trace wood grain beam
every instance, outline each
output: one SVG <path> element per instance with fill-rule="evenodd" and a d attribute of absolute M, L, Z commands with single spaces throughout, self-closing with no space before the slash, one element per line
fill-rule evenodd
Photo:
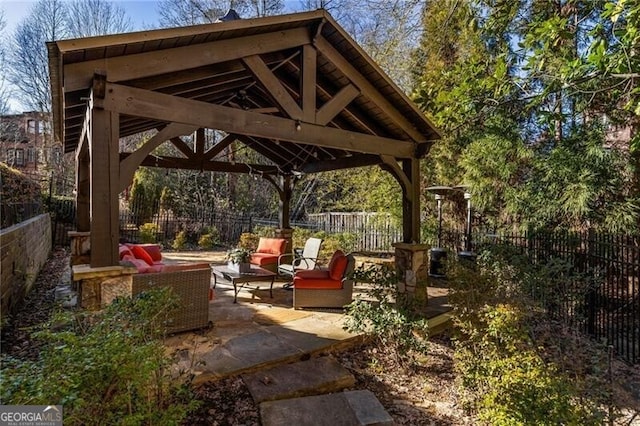
<path fill-rule="evenodd" d="M 119 231 L 118 200 L 119 168 L 118 155 L 119 117 L 117 113 L 92 107 L 91 112 L 91 131 L 89 137 L 90 177 L 90 202 L 91 230 L 90 238 L 91 250 L 90 263 L 91 267 L 98 267 L 118 265 L 118 251 Z M 96 97 L 92 95 L 92 105 L 98 104 Z"/>
<path fill-rule="evenodd" d="M 205 129 L 203 128 L 198 128 L 195 133 L 195 153 L 200 156 L 204 153 L 205 139 Z"/>
<path fill-rule="evenodd" d="M 356 87 L 349 83 L 348 85 L 339 90 L 337 94 L 334 96 L 321 107 L 316 114 L 316 124 L 325 125 L 332 121 L 335 116 L 336 116 L 352 102 L 361 92 Z"/>
<path fill-rule="evenodd" d="M 195 153 L 194 152 L 181 138 L 177 137 L 172 137 L 174 138 L 170 138 L 170 142 L 182 153 L 188 158 L 192 158 L 193 157 Z"/>
<path fill-rule="evenodd" d="M 319 51 L 330 61 L 356 86 L 361 90 L 362 94 L 377 105 L 400 127 L 416 142 L 426 142 L 426 136 L 421 133 L 407 120 L 405 116 L 392 105 L 355 67 L 332 46 L 324 37 L 321 36 L 314 39 L 314 44 Z"/>
<path fill-rule="evenodd" d="M 216 41 L 148 52 L 74 63 L 64 66 L 64 90 L 67 92 L 89 87 L 94 71 L 98 69 L 106 72 L 112 82 L 123 81 L 179 71 L 228 61 L 251 55 L 256 55 L 300 46 L 311 43 L 309 32 L 307 28 L 295 28 L 286 30 L 225 40 Z"/>
<path fill-rule="evenodd" d="M 397 159 L 391 156 L 385 155 L 381 155 L 380 157 L 382 161 L 386 166 L 386 170 L 390 172 L 399 183 L 408 202 L 412 201 L 411 183 L 410 179 L 405 173 L 399 164 Z"/>
<path fill-rule="evenodd" d="M 302 48 L 302 69 L 300 85 L 300 91 L 302 98 L 302 107 L 303 115 L 302 120 L 311 123 L 317 123 L 316 118 L 316 84 L 317 62 L 317 53 L 315 48 L 310 45 L 304 45 Z"/>
<path fill-rule="evenodd" d="M 192 133 L 197 128 L 194 126 L 183 125 L 175 123 L 171 123 L 163 128 L 150 139 L 120 162 L 120 167 L 119 190 L 121 192 L 131 184 L 135 171 L 144 159 L 156 148 L 167 140 Z"/>
<path fill-rule="evenodd" d="M 232 134 L 228 134 L 228 135 L 218 142 L 203 154 L 202 159 L 208 161 L 210 160 L 219 154 L 232 143 L 237 139 L 237 135 Z"/>
<path fill-rule="evenodd" d="M 412 158 L 414 154 L 414 142 L 386 138 L 306 123 L 300 126 L 295 120 L 252 112 L 173 96 L 111 83 L 107 83 L 107 94 L 105 100 L 105 108 L 124 114 L 165 121 L 181 123 L 222 130 L 227 132 L 280 140 L 349 151 L 385 155 L 392 155 L 398 158 Z"/>
<path fill-rule="evenodd" d="M 379 155 L 368 154 L 360 154 L 349 157 L 345 157 L 334 160 L 321 161 L 305 164 L 300 170 L 301 172 L 309 174 L 344 169 L 369 166 L 380 164 L 382 161 Z"/>
<path fill-rule="evenodd" d="M 296 101 L 294 100 L 280 81 L 259 56 L 253 55 L 243 58 L 243 61 L 254 76 L 265 88 L 286 115 L 293 119 L 302 120 L 303 116 L 302 111 Z"/>
<path fill-rule="evenodd" d="M 263 165 L 238 163 L 232 164 L 228 162 L 214 161 L 196 161 L 189 159 L 175 157 L 159 156 L 148 156 L 142 161 L 141 166 L 152 167 L 175 169 L 198 170 L 216 172 L 241 173 L 257 173 L 274 175 L 278 174 L 278 169 L 274 166 L 267 166 Z M 120 153 L 121 160 L 125 160 L 129 153 Z"/>

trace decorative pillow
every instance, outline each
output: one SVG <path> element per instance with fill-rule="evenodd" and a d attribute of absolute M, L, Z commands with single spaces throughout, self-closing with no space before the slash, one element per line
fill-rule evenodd
<path fill-rule="evenodd" d="M 121 261 L 125 261 L 129 262 L 134 265 L 137 269 L 139 273 L 144 273 L 148 272 L 149 266 L 146 262 L 140 259 L 138 259 L 131 255 L 124 255 Z"/>
<path fill-rule="evenodd" d="M 141 247 L 149 254 L 152 259 L 154 263 L 161 262 L 162 260 L 162 256 L 160 246 L 157 244 L 143 244 L 139 246 Z"/>
<path fill-rule="evenodd" d="M 129 247 L 135 258 L 145 261 L 148 265 L 149 266 L 153 266 L 154 262 L 150 255 L 141 247 L 137 245 L 130 245 Z"/>
<path fill-rule="evenodd" d="M 342 251 L 336 251 L 332 257 L 329 267 L 329 275 L 332 280 L 340 281 L 342 278 L 346 269 L 348 262 L 347 258 Z"/>
<path fill-rule="evenodd" d="M 263 253 L 268 253 L 270 254 L 279 255 L 283 253 L 286 245 L 286 240 L 278 238 L 270 238 L 260 237 L 258 245 L 256 252 Z"/>
<path fill-rule="evenodd" d="M 119 259 L 122 260 L 125 255 L 130 255 L 128 256 L 134 257 L 132 252 L 131 251 L 128 246 L 124 245 L 120 244 L 122 245 L 119 245 Z"/>

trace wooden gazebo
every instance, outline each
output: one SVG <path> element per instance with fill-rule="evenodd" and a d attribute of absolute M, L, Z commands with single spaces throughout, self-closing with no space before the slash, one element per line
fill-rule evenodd
<path fill-rule="evenodd" d="M 55 130 L 67 153 L 75 152 L 77 167 L 77 231 L 90 232 L 90 266 L 95 267 L 118 265 L 119 213 L 118 194 L 130 184 L 137 166 L 191 169 L 235 173 L 257 173 L 274 184 L 280 197 L 280 229 L 289 228 L 289 205 L 294 177 L 304 174 L 365 166 L 378 165 L 393 174 L 404 194 L 403 243 L 420 242 L 419 162 L 440 134 L 422 113 L 325 10 L 193 26 L 52 42 L 48 44 Z M 215 157 L 236 140 L 265 157 L 265 164 L 243 164 L 218 161 Z M 158 132 L 134 152 L 119 152 L 119 138 L 154 129 Z M 205 150 L 204 129 L 218 129 L 228 136 Z M 165 142 L 173 144 L 182 155 L 178 157 L 151 155 L 154 149 Z M 193 149 L 180 137 L 196 133 Z"/>

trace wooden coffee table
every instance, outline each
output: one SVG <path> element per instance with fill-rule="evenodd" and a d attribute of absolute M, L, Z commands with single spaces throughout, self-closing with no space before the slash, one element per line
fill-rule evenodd
<path fill-rule="evenodd" d="M 224 265 L 212 265 L 212 271 L 214 278 L 214 290 L 216 286 L 218 277 L 229 281 L 233 284 L 234 290 L 234 299 L 233 303 L 237 303 L 237 296 L 240 290 L 247 284 L 254 282 L 261 282 L 270 281 L 270 297 L 273 298 L 272 290 L 276 273 L 270 271 L 255 265 L 251 264 L 251 271 L 241 273 L 233 270 Z"/>

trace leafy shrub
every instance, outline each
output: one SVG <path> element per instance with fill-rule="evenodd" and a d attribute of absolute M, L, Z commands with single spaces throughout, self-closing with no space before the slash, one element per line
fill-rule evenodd
<path fill-rule="evenodd" d="M 377 265 L 366 267 L 358 267 L 354 273 L 354 279 L 359 282 L 372 283 L 372 287 L 368 295 L 368 300 L 358 298 L 348 306 L 345 328 L 352 332 L 363 332 L 373 336 L 382 347 L 384 352 L 393 354 L 398 366 L 405 367 L 412 367 L 416 361 L 416 355 L 424 355 L 427 351 L 428 323 L 426 319 L 417 313 L 413 304 L 397 292 L 399 278 L 394 269 L 383 265 Z"/>
<path fill-rule="evenodd" d="M 602 408 L 606 405 L 608 392 L 594 393 L 592 389 L 607 389 L 603 377 L 592 372 L 604 371 L 604 353 L 596 349 L 593 344 L 576 345 L 567 343 L 569 334 L 548 317 L 550 301 L 569 277 L 568 270 L 558 262 L 552 262 L 545 266 L 531 266 L 527 259 L 508 249 L 486 250 L 479 256 L 477 268 L 472 269 L 451 265 L 450 281 L 452 288 L 449 298 L 454 307 L 454 321 L 458 332 L 455 353 L 464 403 L 467 407 L 476 410 L 479 418 L 488 424 L 503 425 L 538 424 L 601 424 L 605 416 Z M 530 295 L 542 296 L 543 303 L 538 305 Z M 571 353 L 572 362 L 567 362 L 565 353 Z"/>
<path fill-rule="evenodd" d="M 152 223 L 145 223 L 139 227 L 139 238 L 141 243 L 155 243 L 157 234 L 159 231 L 159 225 Z"/>
<path fill-rule="evenodd" d="M 259 235 L 252 233 L 242 233 L 239 240 L 238 248 L 242 248 L 247 250 L 254 251 L 257 249 L 258 244 L 259 240 Z"/>
<path fill-rule="evenodd" d="M 187 243 L 187 233 L 184 229 L 176 234 L 175 238 L 172 244 L 172 248 L 175 250 L 180 250 L 185 248 Z"/>
<path fill-rule="evenodd" d="M 218 230 L 214 227 L 210 228 L 207 228 L 203 234 L 200 237 L 198 241 L 198 246 L 203 249 L 212 249 L 218 244 L 220 239 Z"/>
<path fill-rule="evenodd" d="M 38 359 L 31 361 L 4 359 L 2 365 L 3 384 L 1 394 L 3 404 L 34 404 L 38 405 L 59 404 L 64 406 L 65 424 L 74 425 L 86 424 L 88 420 L 103 424 L 179 424 L 196 405 L 190 390 L 188 377 L 177 376 L 170 371 L 172 361 L 167 355 L 161 340 L 163 323 L 175 305 L 175 300 L 166 289 L 141 294 L 137 297 L 119 299 L 99 313 L 65 311 L 57 314 L 34 335 L 43 342 Z"/>

